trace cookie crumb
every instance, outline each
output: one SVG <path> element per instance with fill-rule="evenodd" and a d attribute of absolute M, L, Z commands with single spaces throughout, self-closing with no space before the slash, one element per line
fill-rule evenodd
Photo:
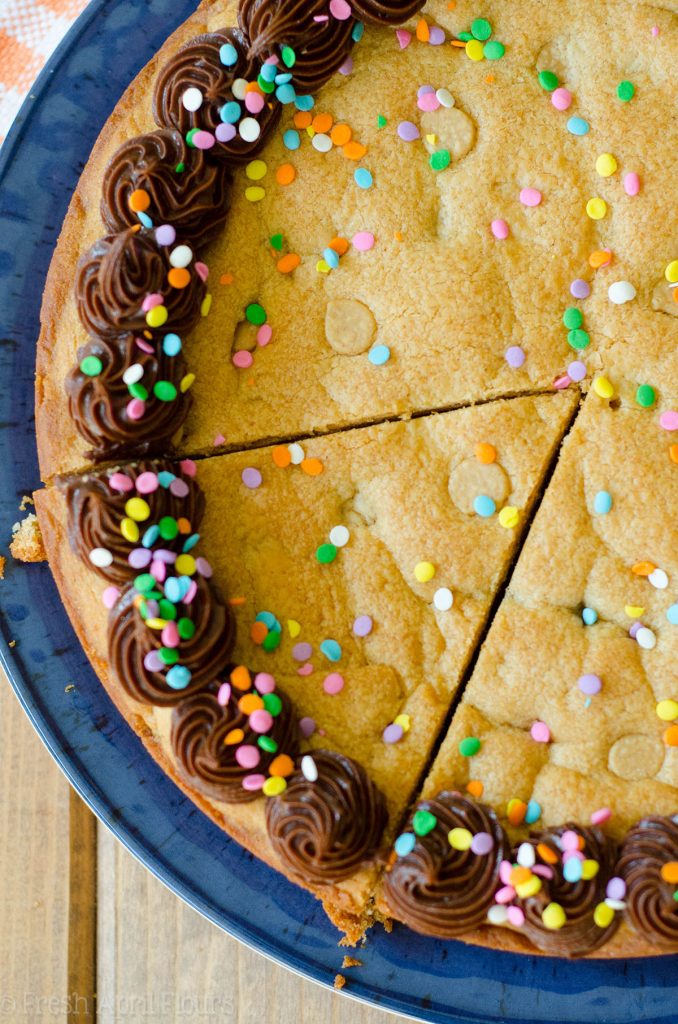
<path fill-rule="evenodd" d="M 30 513 L 26 518 L 14 524 L 12 530 L 13 536 L 10 546 L 10 551 L 13 557 L 19 561 L 30 563 L 45 561 L 46 557 L 39 524 L 35 513 Z"/>
<path fill-rule="evenodd" d="M 385 931 L 389 934 L 392 932 L 393 926 L 393 922 L 391 918 L 386 918 L 383 922 L 383 926 Z"/>
<path fill-rule="evenodd" d="M 4 579 L 4 575 L 6 563 L 6 559 L 4 556 L 0 556 L 0 580 Z"/>
<path fill-rule="evenodd" d="M 340 990 L 345 986 L 346 982 L 346 978 L 341 974 L 336 974 L 333 985 L 335 989 Z"/>
<path fill-rule="evenodd" d="M 361 967 L 363 962 L 358 959 L 348 955 L 343 958 L 342 964 L 342 968 Z"/>
<path fill-rule="evenodd" d="M 24 495 L 19 506 L 19 511 L 23 512 L 27 510 L 28 505 L 34 505 L 34 501 L 30 495 Z"/>

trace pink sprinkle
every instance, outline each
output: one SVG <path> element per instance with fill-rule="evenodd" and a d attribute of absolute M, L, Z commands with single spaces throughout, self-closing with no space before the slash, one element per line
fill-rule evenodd
<path fill-rule="evenodd" d="M 112 490 L 118 490 L 123 492 L 127 492 L 133 489 L 134 483 L 130 477 L 120 472 L 114 472 L 109 478 L 109 485 Z"/>
<path fill-rule="evenodd" d="M 640 188 L 640 182 L 639 175 L 635 172 L 629 172 L 623 176 L 623 183 L 626 194 L 631 197 L 638 195 Z"/>
<path fill-rule="evenodd" d="M 563 390 L 568 388 L 571 382 L 570 377 L 566 374 L 560 377 L 559 377 L 554 380 L 553 385 L 554 389 L 559 390 Z"/>
<path fill-rule="evenodd" d="M 371 232 L 363 231 L 353 235 L 352 243 L 355 248 L 360 251 L 369 251 L 374 247 L 375 241 L 374 235 Z"/>
<path fill-rule="evenodd" d="M 161 640 L 164 646 L 170 648 L 175 648 L 179 646 L 179 636 L 177 626 L 175 621 L 169 621 L 161 632 Z"/>
<path fill-rule="evenodd" d="M 532 738 L 535 742 L 544 743 L 549 743 L 551 736 L 549 727 L 542 721 L 538 721 L 533 722 L 530 732 Z"/>
<path fill-rule="evenodd" d="M 159 293 L 149 293 L 144 299 L 142 305 L 142 311 L 147 312 L 158 306 L 163 304 L 163 295 Z"/>
<path fill-rule="evenodd" d="M 190 605 L 193 601 L 197 593 L 197 584 L 195 580 L 191 580 L 191 582 L 186 593 L 183 598 L 183 605 Z"/>
<path fill-rule="evenodd" d="M 243 778 L 242 783 L 243 788 L 249 791 L 258 791 L 262 788 L 266 780 L 264 775 L 258 773 L 246 776 Z"/>
<path fill-rule="evenodd" d="M 120 589 L 114 586 L 109 586 L 103 591 L 102 600 L 105 607 L 110 610 L 116 603 L 120 595 Z"/>
<path fill-rule="evenodd" d="M 200 261 L 196 261 L 194 265 L 196 272 L 203 282 L 206 282 L 209 276 L 209 268 L 205 263 Z"/>
<path fill-rule="evenodd" d="M 563 852 L 562 859 L 564 863 L 574 858 L 582 862 L 586 859 L 584 855 L 579 849 L 568 849 Z"/>
<path fill-rule="evenodd" d="M 246 769 L 256 768 L 260 761 L 260 755 L 257 747 L 250 744 L 242 744 L 236 748 L 235 754 L 235 758 L 239 765 Z"/>
<path fill-rule="evenodd" d="M 491 222 L 491 230 L 494 237 L 501 240 L 506 239 L 509 235 L 509 227 L 506 221 L 502 219 L 496 219 Z"/>
<path fill-rule="evenodd" d="M 251 91 L 246 94 L 245 99 L 245 106 L 249 113 L 256 114 L 260 113 L 264 106 L 265 101 L 263 95 L 257 92 Z"/>
<path fill-rule="evenodd" d="M 593 825 L 598 825 L 603 823 L 611 818 L 612 812 L 610 808 L 601 808 L 598 810 L 593 812 L 590 817 L 590 820 Z"/>
<path fill-rule="evenodd" d="M 208 579 L 212 577 L 213 571 L 211 566 L 207 559 L 200 555 L 195 562 L 197 572 L 204 578 Z"/>
<path fill-rule="evenodd" d="M 139 420 L 144 416 L 145 410 L 145 403 L 140 399 L 134 398 L 127 404 L 126 411 L 130 420 Z"/>
<path fill-rule="evenodd" d="M 542 196 L 541 192 L 533 188 L 523 188 L 520 192 L 519 197 L 522 204 L 528 207 L 536 207 L 542 202 Z"/>
<path fill-rule="evenodd" d="M 396 36 L 401 50 L 406 49 L 409 45 L 412 39 L 411 33 L 404 29 L 397 29 L 396 32 Z"/>
<path fill-rule="evenodd" d="M 192 478 L 196 476 L 197 468 L 196 464 L 193 460 L 189 459 L 185 459 L 180 462 L 180 468 L 183 474 L 187 476 Z"/>
<path fill-rule="evenodd" d="M 157 559 L 152 562 L 150 568 L 150 572 L 157 582 L 162 583 L 165 581 L 167 572 L 165 563 Z"/>
<path fill-rule="evenodd" d="M 142 351 L 147 354 L 155 354 L 155 348 L 145 339 L 136 336 L 135 341 L 136 346 Z"/>
<path fill-rule="evenodd" d="M 273 717 L 269 711 L 265 709 L 257 709 L 250 714 L 248 721 L 250 726 L 254 732 L 261 734 L 268 732 L 272 728 L 273 722 Z"/>
<path fill-rule="evenodd" d="M 251 367 L 253 363 L 253 356 L 248 350 L 242 350 L 235 353 L 232 358 L 232 362 L 237 368 L 244 369 Z"/>
<path fill-rule="evenodd" d="M 512 866 L 511 862 L 505 860 L 500 863 L 499 876 L 501 881 L 507 886 L 510 882 L 510 878 L 512 870 Z"/>
<path fill-rule="evenodd" d="M 231 686 L 229 682 L 225 682 L 220 685 L 217 695 L 217 700 L 220 706 L 226 706 L 229 702 L 231 695 Z"/>
<path fill-rule="evenodd" d="M 544 878 L 549 879 L 553 878 L 553 872 L 552 868 L 547 865 L 536 864 L 531 869 L 533 873 L 539 876 Z"/>
<path fill-rule="evenodd" d="M 218 434 L 214 439 L 213 444 L 216 448 L 224 444 L 226 439 L 222 434 Z"/>
<path fill-rule="evenodd" d="M 520 927 L 524 924 L 525 918 L 523 910 L 519 907 L 515 905 L 507 907 L 507 919 L 510 924 L 515 927 Z"/>
<path fill-rule="evenodd" d="M 559 86 L 551 95 L 551 102 L 556 109 L 560 111 L 568 110 L 571 105 L 573 97 L 569 90 Z"/>
<path fill-rule="evenodd" d="M 246 467 L 242 472 L 241 477 L 245 486 L 250 489 L 256 489 L 262 484 L 262 476 L 260 471 L 253 467 Z"/>
<path fill-rule="evenodd" d="M 267 323 L 265 323 L 259 327 L 256 337 L 257 342 L 260 347 L 265 347 L 271 341 L 272 335 L 272 327 Z"/>
<path fill-rule="evenodd" d="M 562 835 L 560 841 L 563 850 L 569 851 L 570 850 L 575 851 L 579 850 L 579 836 L 574 830 L 565 830 Z"/>
<path fill-rule="evenodd" d="M 314 670 L 312 663 L 307 663 L 298 669 L 297 674 L 302 677 L 308 676 L 312 674 Z"/>
<path fill-rule="evenodd" d="M 189 492 L 189 487 L 185 480 L 177 478 L 170 483 L 169 490 L 172 495 L 181 499 L 186 498 Z"/>
<path fill-rule="evenodd" d="M 423 94 L 417 99 L 417 105 L 422 111 L 426 111 L 428 112 L 437 110 L 441 105 L 435 92 L 431 91 Z"/>
<path fill-rule="evenodd" d="M 651 30 L 651 35 L 655 38 L 659 36 L 660 30 L 658 26 L 654 25 Z"/>
<path fill-rule="evenodd" d="M 268 694 L 274 692 L 276 687 L 274 675 L 266 672 L 258 672 L 254 678 L 254 686 L 260 694 Z"/>
<path fill-rule="evenodd" d="M 511 885 L 506 885 L 499 889 L 495 896 L 495 902 L 502 904 L 508 903 L 516 896 L 515 890 Z"/>
<path fill-rule="evenodd" d="M 192 142 L 194 147 L 199 150 L 210 150 L 215 144 L 215 136 L 210 132 L 199 130 L 192 136 Z"/>
<path fill-rule="evenodd" d="M 673 431 L 678 430 L 678 412 L 671 410 L 661 414 L 659 420 L 660 426 L 667 431 Z"/>
<path fill-rule="evenodd" d="M 315 732 L 316 724 L 312 718 L 308 717 L 304 717 L 299 720 L 299 728 L 301 733 L 304 738 L 308 738 Z"/>
<path fill-rule="evenodd" d="M 158 489 L 159 485 L 157 474 L 153 472 L 148 471 L 140 474 L 136 481 L 136 489 L 139 494 L 149 494 L 154 492 Z"/>
<path fill-rule="evenodd" d="M 342 64 L 338 70 L 338 73 L 345 76 L 350 75 L 353 70 L 353 57 L 348 57 L 346 61 Z"/>
<path fill-rule="evenodd" d="M 351 7 L 347 0 L 330 0 L 329 8 L 330 12 L 337 20 L 342 21 L 348 20 L 351 16 Z"/>
<path fill-rule="evenodd" d="M 330 695 L 336 695 L 341 692 L 344 686 L 344 678 L 338 673 L 330 673 L 325 678 L 323 682 L 323 689 Z"/>

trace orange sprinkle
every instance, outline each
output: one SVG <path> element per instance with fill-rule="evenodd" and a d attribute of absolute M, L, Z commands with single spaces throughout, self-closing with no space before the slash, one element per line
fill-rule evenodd
<path fill-rule="evenodd" d="M 234 597 L 230 598 L 228 602 L 231 606 L 235 607 L 244 605 L 246 602 L 246 598 L 243 596 Z"/>
<path fill-rule="evenodd" d="M 330 243 L 330 248 L 337 252 L 339 256 L 343 256 L 348 252 L 349 246 L 348 240 L 337 235 Z"/>
<path fill-rule="evenodd" d="M 495 447 L 488 443 L 478 443 L 475 447 L 475 454 L 478 461 L 483 464 L 490 464 L 495 462 L 497 455 Z"/>
<path fill-rule="evenodd" d="M 670 725 L 665 731 L 663 735 L 663 740 L 667 746 L 678 746 L 678 725 Z"/>
<path fill-rule="evenodd" d="M 312 477 L 319 476 L 323 471 L 324 467 L 322 462 L 316 458 L 304 458 L 300 464 L 303 471 L 308 475 Z"/>
<path fill-rule="evenodd" d="M 230 674 L 230 681 L 235 688 L 241 690 L 248 690 L 251 686 L 251 678 L 250 673 L 246 666 L 240 665 L 234 668 Z"/>
<path fill-rule="evenodd" d="M 258 694 L 250 692 L 242 696 L 238 702 L 238 708 L 243 714 L 248 715 L 255 711 L 263 708 L 264 706 L 262 698 Z"/>
<path fill-rule="evenodd" d="M 669 449 L 669 456 L 672 462 L 678 464 L 678 444 L 672 444 Z"/>
<path fill-rule="evenodd" d="M 280 777 L 286 777 L 292 774 L 294 767 L 294 763 L 290 757 L 286 754 L 280 754 L 271 763 L 269 770 L 270 775 Z"/>
<path fill-rule="evenodd" d="M 428 42 L 430 37 L 429 25 L 422 17 L 417 24 L 416 29 L 416 38 L 422 42 Z"/>
<path fill-rule="evenodd" d="M 286 163 L 279 167 L 276 172 L 276 180 L 279 185 L 284 186 L 292 184 L 296 178 L 296 169 L 292 164 Z"/>
<path fill-rule="evenodd" d="M 132 233 L 138 233 L 141 229 L 141 224 L 136 224 L 130 229 Z"/>
<path fill-rule="evenodd" d="M 495 82 L 495 78 L 494 74 L 489 73 L 486 77 L 485 80 L 487 84 L 492 84 Z"/>
<path fill-rule="evenodd" d="M 455 47 L 461 48 L 465 48 L 466 44 L 466 42 L 462 40 L 451 40 L 451 45 Z"/>
<path fill-rule="evenodd" d="M 280 468 L 285 468 L 289 466 L 291 462 L 291 454 L 287 446 L 283 445 L 274 446 L 272 453 L 272 458 L 275 465 Z"/>
<path fill-rule="evenodd" d="M 466 790 L 470 795 L 478 799 L 482 796 L 484 789 L 483 781 L 477 780 L 471 780 L 467 783 Z"/>
<path fill-rule="evenodd" d="M 261 645 L 268 634 L 268 629 L 264 623 L 260 621 L 255 621 L 252 625 L 250 631 L 250 636 L 253 642 L 258 645 Z"/>
<path fill-rule="evenodd" d="M 589 263 L 592 268 L 597 269 L 610 265 L 612 261 L 613 253 L 603 250 L 601 251 L 594 251 L 589 257 Z"/>
<path fill-rule="evenodd" d="M 519 799 L 513 799 L 509 801 L 507 808 L 507 818 L 511 825 L 516 826 L 521 824 L 524 820 L 527 809 L 527 804 Z"/>
<path fill-rule="evenodd" d="M 547 845 L 543 843 L 538 843 L 536 849 L 536 851 L 542 861 L 548 864 L 554 864 L 558 862 L 558 855 Z"/>
<path fill-rule="evenodd" d="M 526 882 L 531 878 L 532 872 L 528 867 L 517 866 L 512 869 L 509 876 L 510 884 L 514 887 Z"/>
<path fill-rule="evenodd" d="M 240 743 L 244 738 L 244 733 L 242 729 L 236 728 L 228 732 L 224 739 L 224 744 L 233 745 Z"/>
<path fill-rule="evenodd" d="M 222 285 L 229 285 L 233 283 L 234 277 L 232 273 L 226 273 L 220 276 L 219 283 Z"/>
<path fill-rule="evenodd" d="M 631 571 L 635 574 L 641 576 L 649 576 L 656 569 L 656 565 L 649 561 L 642 561 L 637 563 L 633 566 Z"/>
<path fill-rule="evenodd" d="M 662 865 L 661 870 L 661 876 L 664 881 L 673 885 L 678 884 L 678 862 L 674 861 L 670 861 Z"/>
<path fill-rule="evenodd" d="M 325 134 L 331 130 L 333 123 L 333 117 L 329 114 L 318 113 L 312 120 L 311 124 L 315 132 Z"/>
<path fill-rule="evenodd" d="M 673 299 L 675 303 L 678 303 L 678 289 L 673 289 Z"/>
<path fill-rule="evenodd" d="M 448 5 L 448 10 L 453 11 L 456 7 L 456 0 L 449 0 Z"/>
<path fill-rule="evenodd" d="M 142 212 L 148 209 L 151 203 L 151 198 L 147 191 L 143 189 L 136 189 L 131 193 L 128 201 L 130 209 L 134 212 Z"/>
<path fill-rule="evenodd" d="M 254 80 L 247 83 L 246 88 L 246 93 L 256 92 L 263 96 L 264 95 L 263 91 L 256 80 Z"/>
<path fill-rule="evenodd" d="M 172 267 L 168 273 L 168 281 L 171 287 L 178 289 L 184 289 L 189 285 L 191 278 L 190 272 L 186 268 Z"/>
<path fill-rule="evenodd" d="M 307 111 L 300 111 L 294 114 L 294 124 L 297 129 L 307 129 L 311 124 L 313 119 L 311 113 Z"/>
<path fill-rule="evenodd" d="M 386 873 L 388 873 L 392 871 L 393 866 L 398 858 L 398 856 L 395 850 L 392 850 L 389 855 L 385 869 Z"/>
<path fill-rule="evenodd" d="M 360 143 L 354 140 L 353 140 L 344 145 L 343 150 L 342 150 L 345 157 L 350 160 L 355 161 L 360 160 L 367 153 L 367 147 Z"/>
<path fill-rule="evenodd" d="M 186 535 L 191 533 L 191 526 L 190 522 L 187 518 L 183 517 L 179 517 L 177 520 L 177 524 L 180 534 Z"/>
<path fill-rule="evenodd" d="M 286 274 L 290 273 L 296 269 L 300 265 L 301 259 L 298 254 L 293 253 L 289 253 L 279 259 L 277 263 L 277 268 L 281 273 Z"/>
<path fill-rule="evenodd" d="M 351 140 L 352 136 L 352 129 L 346 124 L 341 123 L 335 125 L 332 129 L 330 135 L 331 141 L 337 146 L 343 146 Z"/>
<path fill-rule="evenodd" d="M 403 235 L 402 231 L 398 230 L 399 231 L 396 231 L 394 236 L 396 241 L 401 242 L 403 241 Z"/>

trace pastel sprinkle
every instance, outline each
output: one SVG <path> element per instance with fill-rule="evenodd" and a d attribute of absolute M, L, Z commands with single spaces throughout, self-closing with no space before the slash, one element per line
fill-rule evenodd
<path fill-rule="evenodd" d="M 586 212 L 588 217 L 593 220 L 600 220 L 604 218 L 607 212 L 607 203 L 601 198 L 595 197 L 590 199 L 589 199 L 586 205 Z"/>
<path fill-rule="evenodd" d="M 375 238 L 373 234 L 366 231 L 356 233 L 353 237 L 352 244 L 359 251 L 370 251 L 374 246 L 375 242 Z"/>
<path fill-rule="evenodd" d="M 370 634 L 373 628 L 373 621 L 371 617 L 367 615 L 361 615 L 354 620 L 353 627 L 353 631 L 356 636 L 364 637 Z"/>
<path fill-rule="evenodd" d="M 581 676 L 578 681 L 578 686 L 581 692 L 588 696 L 592 696 L 599 693 L 602 688 L 602 681 L 599 676 L 591 673 L 588 673 Z"/>
<path fill-rule="evenodd" d="M 530 734 L 533 740 L 540 743 L 547 743 L 550 741 L 551 735 L 549 727 L 543 721 L 535 721 L 531 727 Z"/>
<path fill-rule="evenodd" d="M 568 89 L 561 87 L 557 87 L 551 94 L 551 102 L 556 109 L 560 111 L 565 111 L 571 106 L 573 98 L 571 93 Z"/>
<path fill-rule="evenodd" d="M 340 644 L 336 640 L 330 639 L 326 639 L 320 643 L 320 650 L 330 662 L 336 662 L 340 660 L 342 656 L 342 649 Z"/>
<path fill-rule="evenodd" d="M 415 565 L 414 572 L 415 579 L 420 583 L 424 583 L 430 581 L 435 576 L 436 570 L 432 562 L 422 561 Z"/>
<path fill-rule="evenodd" d="M 323 688 L 326 693 L 330 695 L 337 695 L 344 688 L 345 682 L 343 677 L 338 673 L 329 673 L 323 681 Z"/>
<path fill-rule="evenodd" d="M 590 127 L 589 123 L 584 118 L 574 116 L 570 118 L 567 123 L 567 131 L 576 136 L 583 136 L 589 133 Z"/>
<path fill-rule="evenodd" d="M 391 354 L 390 348 L 384 344 L 376 344 L 368 351 L 368 359 L 371 364 L 377 366 L 381 366 L 386 364 L 390 360 Z"/>
<path fill-rule="evenodd" d="M 359 187 L 366 190 L 372 187 L 373 183 L 373 175 L 367 168 L 359 167 L 354 171 L 354 180 Z"/>
<path fill-rule="evenodd" d="M 593 502 L 594 512 L 598 515 L 606 515 L 611 511 L 613 504 L 612 496 L 608 491 L 602 490 L 597 492 L 594 498 L 594 504 Z"/>
<path fill-rule="evenodd" d="M 517 369 L 523 366 L 526 358 L 524 350 L 519 346 L 511 346 L 506 350 L 505 357 L 506 361 L 512 369 Z"/>
<path fill-rule="evenodd" d="M 635 87 L 631 81 L 623 80 L 618 85 L 616 91 L 617 97 L 623 102 L 628 102 L 635 96 Z"/>
<path fill-rule="evenodd" d="M 534 207 L 539 206 L 543 198 L 541 192 L 534 188 L 522 188 L 519 195 L 520 202 L 527 207 Z"/>
<path fill-rule="evenodd" d="M 483 518 L 488 518 L 494 515 L 496 511 L 496 503 L 492 498 L 486 495 L 477 495 L 473 502 L 473 507 L 476 514 Z"/>
<path fill-rule="evenodd" d="M 629 172 L 624 175 L 623 184 L 625 192 L 628 196 L 633 197 L 637 195 L 640 191 L 640 182 L 639 175 L 635 172 Z"/>
<path fill-rule="evenodd" d="M 491 222 L 491 231 L 495 238 L 502 240 L 507 238 L 509 234 L 509 227 L 506 221 L 502 219 L 496 219 Z"/>
<path fill-rule="evenodd" d="M 397 132 L 400 139 L 407 142 L 411 142 L 420 138 L 420 132 L 418 127 L 412 121 L 403 121 L 398 125 Z"/>

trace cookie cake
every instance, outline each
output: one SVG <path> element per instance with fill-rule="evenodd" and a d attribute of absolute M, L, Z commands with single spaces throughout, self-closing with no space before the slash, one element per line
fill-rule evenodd
<path fill-rule="evenodd" d="M 51 567 L 75 630 L 110 697 L 161 767 L 227 834 L 314 895 L 350 943 L 378 922 L 507 949 L 569 957 L 646 955 L 678 951 L 678 560 L 674 519 L 678 500 L 677 245 L 675 229 L 675 68 L 678 63 L 677 3 L 604 2 L 435 0 L 214 0 L 203 3 L 133 82 L 108 120 L 75 191 L 45 286 L 36 373 L 36 432 L 44 488 L 36 494 L 37 515 Z"/>

